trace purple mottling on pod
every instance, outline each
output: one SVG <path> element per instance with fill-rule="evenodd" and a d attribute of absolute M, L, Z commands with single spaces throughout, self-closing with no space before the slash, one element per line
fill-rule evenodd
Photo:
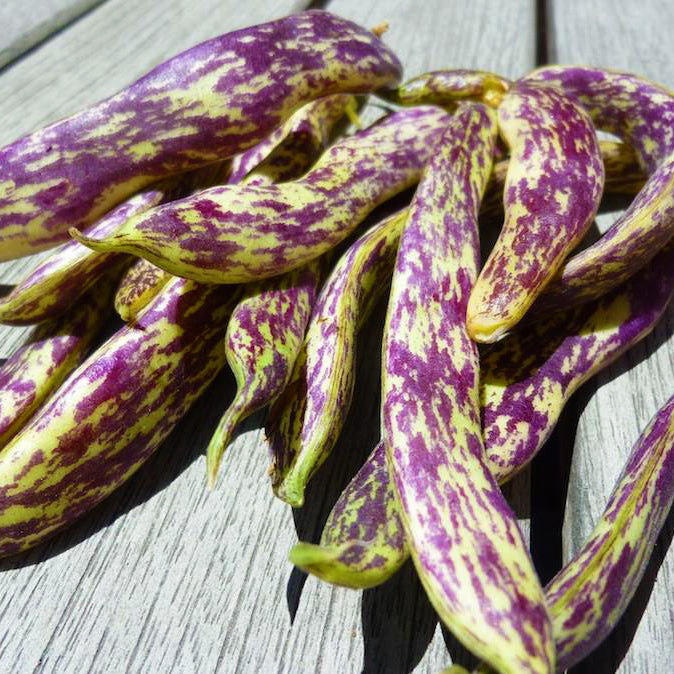
<path fill-rule="evenodd" d="M 640 163 L 649 176 L 648 181 L 629 208 L 596 243 L 568 259 L 531 310 L 532 316 L 562 307 L 582 303 L 600 296 L 623 282 L 646 264 L 674 234 L 674 94 L 663 87 L 628 73 L 585 67 L 548 66 L 535 71 L 525 79 L 555 87 L 575 100 L 587 110 L 598 128 L 616 134 L 633 147 Z"/>
<path fill-rule="evenodd" d="M 497 129 L 495 113 L 483 105 L 469 104 L 456 112 L 418 186 L 402 236 L 395 266 L 384 335 L 382 374 L 382 432 L 388 463 L 413 561 L 428 595 L 442 620 L 463 644 L 503 673 L 550 672 L 554 669 L 554 650 L 550 620 L 544 604 L 543 592 L 516 521 L 484 459 L 479 409 L 479 364 L 477 346 L 468 335 L 465 323 L 466 306 L 479 266 L 477 215 L 492 165 Z"/>
<path fill-rule="evenodd" d="M 604 168 L 597 136 L 589 115 L 570 98 L 549 86 L 519 80 L 505 95 L 498 109 L 499 129 L 511 152 L 504 189 L 505 222 L 498 239 L 471 293 L 466 320 L 471 337 L 482 342 L 494 342 L 517 323 L 553 276 L 569 252 L 579 243 L 593 219 L 600 202 L 604 183 Z"/>
<path fill-rule="evenodd" d="M 593 650 L 611 631 L 622 616 L 639 584 L 674 499 L 674 397 L 670 399 L 656 414 L 635 444 L 617 481 L 604 512 L 589 538 L 577 554 L 546 586 L 546 597 L 551 610 L 560 672 L 573 666 Z"/>
<path fill-rule="evenodd" d="M 328 94 L 365 92 L 397 84 L 403 68 L 391 50 L 371 32 L 325 11 L 309 11 L 234 32 L 207 41 L 163 63 L 119 93 L 71 117 L 41 129 L 0 150 L 0 259 L 9 259 L 52 246 L 66 239 L 69 226 L 86 227 L 117 203 L 158 178 L 202 165 L 240 152 L 259 142 L 303 104 Z"/>
<path fill-rule="evenodd" d="M 227 321 L 235 296 L 235 289 L 225 286 L 203 286 L 180 278 L 170 282 L 138 318 L 134 326 L 124 326 L 73 372 L 47 404 L 5 448 L 0 456 L 0 555 L 13 554 L 34 545 L 85 513 L 131 476 L 156 449 L 225 363 L 223 344 Z"/>
<path fill-rule="evenodd" d="M 348 248 L 329 275 L 318 299 L 288 386 L 288 395 L 281 396 L 271 408 L 267 430 L 272 458 L 272 483 L 277 496 L 296 508 L 303 504 L 305 487 L 311 477 L 328 457 L 338 438 L 350 408 L 355 383 L 356 347 L 357 332 L 381 294 L 387 290 L 396 255 L 399 238 L 407 213 L 403 211 L 385 219 L 371 228 Z"/>
<path fill-rule="evenodd" d="M 73 239 L 62 245 L 45 259 L 4 297 L 0 299 L 0 323 L 19 325 L 36 323 L 63 314 L 91 286 L 98 281 L 103 273 L 122 258 L 118 253 L 99 253 L 92 251 Z M 165 196 L 165 191 L 159 188 L 145 191 L 133 197 L 112 211 L 87 232 L 96 236 L 106 236 L 111 234 L 130 217 L 159 203 Z"/>
<path fill-rule="evenodd" d="M 111 238 L 99 240 L 73 233 L 80 241 L 97 250 L 127 252 L 144 257 L 172 274 L 207 283 L 240 283 L 281 274 L 304 264 L 333 247 L 342 240 L 379 204 L 417 182 L 422 170 L 450 116 L 437 107 L 427 106 L 397 111 L 374 125 L 332 145 L 305 176 L 298 180 L 274 185 L 230 185 L 211 188 L 189 198 L 155 208 L 128 221 Z"/>
<path fill-rule="evenodd" d="M 94 338 L 99 332 L 111 310 L 111 297 L 116 279 L 112 276 L 102 279 L 63 316 L 42 323 L 33 330 L 27 342 L 8 358 L 0 368 L 0 448 L 4 446 L 19 430 L 44 401 L 83 360 Z"/>

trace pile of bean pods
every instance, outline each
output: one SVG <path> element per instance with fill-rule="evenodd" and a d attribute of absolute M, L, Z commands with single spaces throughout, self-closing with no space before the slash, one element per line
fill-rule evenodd
<path fill-rule="evenodd" d="M 227 362 L 238 386 L 207 450 L 207 482 L 213 486 L 225 450 L 239 421 L 269 404 L 267 428 L 273 492 L 295 508 L 303 505 L 306 486 L 340 437 L 354 390 L 357 332 L 382 296 L 389 293 L 382 354 L 381 441 L 334 506 L 318 544 L 300 542 L 290 551 L 291 562 L 331 583 L 362 589 L 382 583 L 410 556 L 429 598 L 445 625 L 484 662 L 479 672 L 562 672 L 595 648 L 619 620 L 638 584 L 674 496 L 674 397 L 658 412 L 634 447 L 595 530 L 577 556 L 542 588 L 517 522 L 499 488 L 538 453 L 575 389 L 653 330 L 674 292 L 674 94 L 634 75 L 593 68 L 547 66 L 512 81 L 491 73 L 453 69 L 423 74 L 402 84 L 402 64 L 375 32 L 325 12 L 311 11 L 218 37 L 175 56 L 108 100 L 0 148 L 0 260 L 56 248 L 0 302 L 0 323 L 37 326 L 32 337 L 0 368 L 0 555 L 12 555 L 42 541 L 90 509 L 140 468 Z M 597 242 L 576 253 L 606 191 L 634 195 L 630 206 Z M 389 102 L 391 112 L 369 127 L 344 136 L 344 116 L 357 121 L 358 96 L 372 93 Z M 504 222 L 486 263 L 481 265 L 478 218 L 486 213 Z M 370 212 L 410 187 L 408 204 L 373 225 Z M 114 306 L 126 325 L 90 353 Z M 610 132 L 620 141 L 598 141 L 597 131 Z"/>

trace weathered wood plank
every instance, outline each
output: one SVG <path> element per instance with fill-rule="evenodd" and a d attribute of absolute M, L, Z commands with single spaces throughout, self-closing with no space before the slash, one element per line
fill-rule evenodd
<path fill-rule="evenodd" d="M 31 552 L 0 564 L 0 659 L 8 671 L 71 672 L 209 671 L 318 672 L 435 672 L 461 651 L 441 630 L 410 565 L 384 586 L 362 594 L 327 586 L 292 569 L 286 555 L 298 536 L 314 541 L 338 493 L 378 438 L 378 357 L 383 305 L 361 339 L 361 363 L 355 399 L 343 438 L 310 487 L 305 508 L 295 512 L 272 497 L 265 474 L 267 459 L 257 414 L 226 454 L 216 490 L 206 492 L 204 450 L 221 410 L 234 393 L 231 378 L 223 375 L 158 452 L 125 486 L 74 527 Z M 159 4 L 144 0 L 111 0 L 0 74 L 0 144 L 115 92 L 164 58 L 215 34 L 296 10 L 302 3 L 253 0 L 243 5 L 227 0 L 176 0 Z M 488 67 L 515 76 L 533 66 L 534 41 L 531 3 L 520 0 L 502 8 L 484 0 L 466 6 L 435 0 L 420 5 L 411 1 L 339 0 L 319 4 L 368 26 L 390 20 L 387 41 L 401 57 L 410 76 L 435 67 Z M 6 266 L 4 279 L 17 279 L 27 263 L 22 261 Z M 9 334 L 0 332 L 0 343 L 9 345 Z"/>
<path fill-rule="evenodd" d="M 603 510 L 614 483 L 632 446 L 652 416 L 673 393 L 674 311 L 672 306 L 653 334 L 585 387 L 574 401 L 579 417 L 569 484 L 565 523 L 564 546 L 567 560 L 580 548 Z M 552 3 L 552 60 L 561 63 L 583 63 L 631 71 L 674 88 L 674 69 L 668 44 L 674 20 L 674 7 L 668 2 L 632 3 L 624 0 L 583 2 L 575 0 L 567 3 Z M 663 674 L 674 671 L 674 657 L 671 646 L 674 639 L 674 610 L 671 603 L 671 588 L 674 581 L 674 550 L 670 544 L 674 529 L 674 519 L 670 516 L 653 555 L 653 561 L 626 617 L 605 644 L 573 671 L 597 674 L 607 672 Z M 601 215 L 597 221 L 601 230 L 607 228 L 619 213 Z"/>
<path fill-rule="evenodd" d="M 62 30 L 86 12 L 101 4 L 106 0 L 41 0 L 37 2 L 27 3 L 20 0 L 6 0 L 2 9 L 2 23 L 3 29 L 0 35 L 0 69 L 43 41 L 58 30 Z"/>

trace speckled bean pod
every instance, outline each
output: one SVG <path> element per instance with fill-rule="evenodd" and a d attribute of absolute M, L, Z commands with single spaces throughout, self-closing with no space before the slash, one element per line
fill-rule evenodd
<path fill-rule="evenodd" d="M 111 302 L 115 278 L 100 279 L 96 287 L 78 301 L 70 312 L 58 318 L 47 321 L 33 329 L 27 341 L 5 361 L 0 370 L 0 450 L 14 436 L 47 398 L 84 359 L 94 338 L 100 331 L 111 309 Z"/>
<path fill-rule="evenodd" d="M 93 507 L 133 474 L 154 451 L 225 363 L 223 340 L 236 289 L 219 286 L 203 286 L 181 279 L 174 279 L 155 299 L 138 318 L 135 326 L 124 326 L 84 362 L 65 382 L 45 406 L 0 453 L 0 555 L 4 556 L 15 553 L 37 544 Z"/>
<path fill-rule="evenodd" d="M 593 68 L 551 66 L 532 72 L 527 79 L 545 82 L 546 86 L 555 86 L 585 107 L 598 128 L 614 133 L 632 146 L 649 179 L 625 213 L 621 215 L 596 243 L 568 259 L 532 309 L 532 314 L 588 301 L 601 295 L 620 284 L 645 265 L 674 234 L 674 95 L 663 87 L 629 74 Z"/>
<path fill-rule="evenodd" d="M 418 107 L 398 111 L 371 127 L 332 145 L 302 179 L 277 185 L 232 185 L 212 188 L 192 197 L 156 208 L 127 222 L 109 239 L 96 239 L 73 233 L 79 240 L 95 249 L 124 251 L 144 257 L 173 274 L 204 282 L 225 283 L 247 282 L 280 274 L 302 265 L 331 248 L 344 238 L 379 204 L 418 181 L 421 171 L 450 115 L 435 107 Z"/>
<path fill-rule="evenodd" d="M 167 61 L 113 97 L 72 116 L 33 133 L 0 150 L 0 260 L 21 256 L 65 241 L 69 226 L 86 227 L 122 200 L 163 176 L 187 170 L 241 152 L 264 138 L 304 103 L 329 94 L 366 92 L 398 83 L 403 68 L 397 58 L 374 34 L 349 21 L 321 11 L 309 11 L 234 32 L 206 41 Z"/>
<path fill-rule="evenodd" d="M 318 545 L 300 542 L 293 547 L 289 556 L 291 562 L 305 571 L 333 584 L 352 588 L 363 589 L 381 584 L 396 572 L 409 556 L 406 538 L 399 515 L 395 495 L 391 492 L 384 444 L 379 442 L 360 470 L 345 489 L 332 509 L 324 528 Z"/>
<path fill-rule="evenodd" d="M 387 288 L 395 260 L 399 238 L 406 215 L 404 211 L 379 223 L 358 239 L 339 260 L 326 282 L 316 303 L 303 344 L 288 385 L 288 394 L 280 397 L 271 407 L 267 432 L 272 458 L 272 485 L 277 496 L 294 507 L 303 505 L 305 488 L 310 478 L 329 455 L 340 433 L 350 407 L 355 381 L 355 351 L 357 330 L 376 301 Z"/>
<path fill-rule="evenodd" d="M 631 196 L 637 194 L 647 180 L 647 176 L 639 164 L 633 149 L 626 143 L 611 141 L 601 140 L 599 144 L 603 162 L 605 175 L 604 194 L 623 194 Z M 480 211 L 480 217 L 495 218 L 503 215 L 503 193 L 509 160 L 505 159 L 495 163 Z"/>
<path fill-rule="evenodd" d="M 324 261 L 316 260 L 304 267 L 277 278 L 251 285 L 246 295 L 234 309 L 228 325 L 225 346 L 227 360 L 235 377 L 237 388 L 234 399 L 223 415 L 207 449 L 207 473 L 209 486 L 213 487 L 224 452 L 238 423 L 279 396 L 287 385 L 300 349 L 323 274 Z"/>
<path fill-rule="evenodd" d="M 14 325 L 33 324 L 59 315 L 68 310 L 80 296 L 100 278 L 111 265 L 121 258 L 119 254 L 94 252 L 76 241 L 70 241 L 54 251 L 20 282 L 14 288 L 11 293 L 0 299 L 0 322 Z M 107 215 L 88 231 L 99 236 L 106 236 L 112 233 L 131 216 L 148 209 L 162 201 L 166 194 L 164 189 L 158 188 L 145 191 L 131 198 Z"/>
<path fill-rule="evenodd" d="M 128 323 L 133 322 L 139 314 L 156 296 L 173 276 L 143 258 L 139 258 L 127 270 L 120 281 L 114 300 L 114 307 L 121 319 Z M 111 255 L 104 253 L 96 253 L 86 249 L 90 253 L 96 255 Z M 77 242 L 72 242 L 78 244 L 81 248 L 85 248 Z"/>
<path fill-rule="evenodd" d="M 352 106 L 355 110 L 356 101 L 354 97 L 349 95 L 336 95 L 321 98 L 302 107 L 284 124 L 251 149 L 234 157 L 228 184 L 242 183 L 262 185 L 296 179 L 309 168 L 328 144 L 334 124 L 343 117 L 347 108 Z"/>
<path fill-rule="evenodd" d="M 377 93 L 383 97 L 402 105 L 436 104 L 452 108 L 461 100 L 471 100 L 482 101 L 496 107 L 512 83 L 498 74 L 484 71 L 465 69 L 453 69 L 428 72 L 413 78 L 401 84 L 396 88 Z"/>
<path fill-rule="evenodd" d="M 498 239 L 481 271 L 469 300 L 466 320 L 469 333 L 473 339 L 483 342 L 495 341 L 517 324 L 547 283 L 551 280 L 569 252 L 579 243 L 592 221 L 599 205 L 604 185 L 604 167 L 595 130 L 589 115 L 572 100 L 551 87 L 519 80 L 508 91 L 498 109 L 499 130 L 511 152 L 504 190 L 505 221 Z"/>
<path fill-rule="evenodd" d="M 492 473 L 502 483 L 514 476 L 539 450 L 552 431 L 567 400 L 581 384 L 650 332 L 666 308 L 674 290 L 674 241 L 658 254 L 652 264 L 619 289 L 587 306 L 563 313 L 528 330 L 515 331 L 502 342 L 493 346 L 483 357 L 480 393 L 485 450 Z M 356 487 L 343 494 L 338 514 L 331 517 L 327 525 L 336 531 L 324 530 L 322 538 L 330 546 L 321 551 L 312 549 L 310 559 L 322 560 L 318 566 L 302 565 L 306 570 L 328 579 L 345 577 L 352 586 L 370 587 L 385 581 L 408 556 L 406 540 L 400 546 L 402 525 L 391 502 L 396 498 L 391 484 L 374 492 L 369 499 L 361 502 L 354 498 Z M 368 566 L 361 579 L 358 575 L 361 565 L 374 558 L 379 560 L 377 565 Z M 362 521 L 367 528 L 367 540 L 354 527 Z M 346 551 L 353 549 L 353 557 L 341 557 L 337 543 Z M 351 528 L 358 540 L 349 542 L 347 526 Z M 366 475 L 378 469 L 376 464 L 361 471 Z M 379 473 L 382 484 L 389 481 L 386 475 Z M 383 518 L 394 517 L 395 522 Z"/>
<path fill-rule="evenodd" d="M 472 104 L 456 112 L 417 189 L 401 239 L 394 272 L 384 335 L 382 374 L 382 435 L 390 471 L 415 567 L 429 598 L 441 619 L 464 645 L 504 673 L 551 672 L 554 666 L 554 646 L 542 589 L 514 515 L 485 462 L 479 414 L 479 362 L 476 344 L 469 338 L 465 323 L 466 304 L 479 267 L 478 211 L 491 168 L 497 132 L 496 114 L 484 105 Z"/>

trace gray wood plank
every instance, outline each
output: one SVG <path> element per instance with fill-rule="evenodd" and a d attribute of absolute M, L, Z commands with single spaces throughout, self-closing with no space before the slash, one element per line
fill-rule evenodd
<path fill-rule="evenodd" d="M 35 2 L 26 2 L 22 0 L 5 0 L 1 13 L 3 30 L 0 36 L 0 69 L 43 41 L 57 31 L 66 27 L 86 12 L 100 5 L 104 0 L 39 0 Z"/>
<path fill-rule="evenodd" d="M 579 418 L 572 460 L 565 521 L 564 547 L 567 560 L 582 545 L 603 510 L 614 483 L 632 446 L 655 412 L 674 392 L 674 306 L 670 309 L 652 335 L 587 385 L 577 399 Z M 674 22 L 674 7 L 668 2 L 634 3 L 622 0 L 584 2 L 576 0 L 565 3 L 552 3 L 552 60 L 561 63 L 582 63 L 631 71 L 674 88 L 674 70 L 668 45 L 669 35 Z M 674 671 L 674 611 L 670 601 L 674 572 L 674 549 L 671 545 L 674 519 L 670 517 L 653 555 L 653 560 L 626 618 L 602 647 L 575 670 L 595 674 L 610 672 L 666 674 Z M 598 225 L 603 232 L 619 213 L 599 216 Z"/>
<path fill-rule="evenodd" d="M 272 497 L 266 475 L 267 459 L 259 414 L 249 421 L 225 458 L 216 490 L 206 491 L 204 451 L 219 414 L 234 392 L 231 377 L 223 375 L 158 452 L 125 486 L 69 530 L 31 552 L 0 563 L 0 670 L 49 672 L 409 672 L 434 672 L 463 655 L 456 643 L 442 633 L 410 565 L 383 586 L 363 593 L 329 587 L 292 569 L 286 554 L 297 538 L 316 539 L 333 501 L 376 441 L 378 433 L 378 358 L 383 305 L 360 341 L 361 360 L 355 401 L 341 441 L 310 487 L 305 508 L 295 512 Z M 295 10 L 303 3 L 253 0 L 243 5 L 227 0 L 174 0 L 160 4 L 144 0 L 110 0 L 0 73 L 0 144 L 117 91 L 161 60 L 212 35 Z M 404 62 L 409 76 L 435 67 L 491 67 L 513 77 L 533 67 L 534 45 L 532 3 L 521 0 L 500 8 L 484 0 L 470 4 L 430 0 L 421 8 L 411 0 L 379 3 L 374 0 L 333 0 L 326 7 L 367 26 L 390 20 L 386 39 Z M 0 269 L 3 283 L 19 277 L 28 262 L 19 260 Z M 14 330 L 0 333 L 2 348 L 19 338 Z"/>

